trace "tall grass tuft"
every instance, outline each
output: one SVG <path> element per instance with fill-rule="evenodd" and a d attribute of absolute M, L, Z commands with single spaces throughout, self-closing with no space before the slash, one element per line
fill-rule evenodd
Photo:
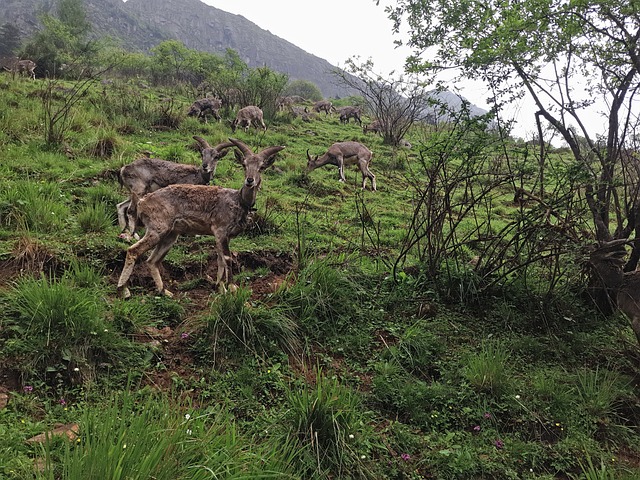
<path fill-rule="evenodd" d="M 101 203 L 92 203 L 85 206 L 76 214 L 77 221 L 81 231 L 84 233 L 95 232 L 99 233 L 107 231 L 114 224 L 115 215 L 114 210 Z"/>
<path fill-rule="evenodd" d="M 24 229 L 36 232 L 49 233 L 62 230 L 69 216 L 69 210 L 65 203 L 59 186 L 53 183 L 22 181 L 8 183 L 0 192 L 0 216 L 5 226 Z"/>
<path fill-rule="evenodd" d="M 298 328 L 294 321 L 281 313 L 277 308 L 267 308 L 251 302 L 251 289 L 240 287 L 234 291 L 229 291 L 216 297 L 211 306 L 211 314 L 207 322 L 206 329 L 209 337 L 213 338 L 215 342 L 227 335 L 251 351 L 271 351 L 275 347 L 291 352 L 296 351 L 299 343 L 297 332 Z"/>
<path fill-rule="evenodd" d="M 510 355 L 509 351 L 499 342 L 484 342 L 480 352 L 467 356 L 466 363 L 463 373 L 466 379 L 475 390 L 480 392 L 489 393 L 495 396 L 499 396 L 507 391 L 510 385 L 509 378 L 508 363 Z"/>
<path fill-rule="evenodd" d="M 356 471 L 365 467 L 360 463 L 360 458 L 353 446 L 353 440 L 361 428 L 360 399 L 355 393 L 339 384 L 336 378 L 326 378 L 318 368 L 315 387 L 306 384 L 301 387 L 297 385 L 289 386 L 286 396 L 289 408 L 285 420 L 285 427 L 289 429 L 289 435 L 299 446 L 298 459 L 303 469 L 321 476 L 328 475 L 338 478 L 348 478 L 342 475 L 355 475 Z"/>
<path fill-rule="evenodd" d="M 579 480 L 622 480 L 618 473 L 609 468 L 601 458 L 598 466 L 595 465 L 593 460 L 590 455 L 586 456 L 586 465 L 579 461 L 579 465 L 581 470 L 581 476 L 571 476 L 572 479 Z"/>
<path fill-rule="evenodd" d="M 626 383 L 621 375 L 612 370 L 596 368 L 595 370 L 582 370 L 577 373 L 578 396 L 583 407 L 595 420 L 601 420 L 615 415 L 619 400 L 623 395 L 623 388 Z"/>
<path fill-rule="evenodd" d="M 120 362 L 135 361 L 127 355 L 136 354 L 135 349 L 117 335 L 104 320 L 105 306 L 101 296 L 101 290 L 94 287 L 81 288 L 71 273 L 61 280 L 29 277 L 19 280 L 7 294 L 8 318 L 6 324 L 9 337 L 2 352 L 19 363 L 13 366 L 25 375 L 37 377 L 44 381 L 56 377 L 70 383 L 83 383 L 93 379 L 98 365 L 111 366 Z"/>
<path fill-rule="evenodd" d="M 165 396 L 150 396 L 146 398 L 135 398 L 128 392 L 99 406 L 87 409 L 79 422 L 80 435 L 75 443 L 66 442 L 61 451 L 56 450 L 52 441 L 45 444 L 44 453 L 46 469 L 40 477 L 47 480 L 104 479 L 120 480 L 139 479 L 173 480 L 178 479 L 202 480 L 220 478 L 230 479 L 273 478 L 282 479 L 295 478 L 291 472 L 291 459 L 284 445 L 256 444 L 240 435 L 231 416 L 218 407 L 205 412 L 189 409 L 187 405 L 173 405 Z"/>
<path fill-rule="evenodd" d="M 310 264 L 301 271 L 295 283 L 289 287 L 278 292 L 281 302 L 309 333 L 315 336 L 334 335 L 343 331 L 346 322 L 352 323 L 358 314 L 357 308 L 364 293 L 363 287 L 352 281 L 345 272 L 334 268 L 328 260 L 320 260 Z"/>
<path fill-rule="evenodd" d="M 62 279 L 80 288 L 95 288 L 104 284 L 104 273 L 93 268 L 92 266 L 82 262 L 76 258 L 73 258 L 63 274 Z"/>

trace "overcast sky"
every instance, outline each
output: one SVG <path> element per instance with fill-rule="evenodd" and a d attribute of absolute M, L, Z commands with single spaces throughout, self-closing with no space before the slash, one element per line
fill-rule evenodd
<path fill-rule="evenodd" d="M 326 60 L 334 66 L 344 67 L 346 59 L 358 55 L 364 60 L 372 58 L 378 73 L 388 74 L 391 70 L 401 71 L 408 49 L 396 50 L 393 42 L 395 38 L 391 33 L 392 25 L 382 7 L 390 2 L 381 1 L 378 7 L 373 0 L 325 0 L 314 2 L 299 0 L 202 0 L 207 4 L 228 12 L 241 15 L 266 30 L 290 42 L 308 52 Z"/>
<path fill-rule="evenodd" d="M 372 58 L 376 73 L 387 75 L 394 69 L 397 75 L 402 72 L 405 58 L 411 51 L 406 47 L 396 48 L 394 40 L 402 37 L 392 34 L 392 24 L 384 10 L 384 5 L 395 4 L 390 0 L 380 0 L 379 7 L 374 0 L 324 0 L 316 2 L 301 0 L 201 0 L 205 3 L 230 13 L 242 15 L 260 27 L 284 39 L 308 52 L 326 60 L 334 66 L 343 67 L 348 57 L 359 56 L 363 61 Z M 533 114 L 535 110 L 530 99 L 513 105 L 506 113 L 507 117 L 518 118 L 518 125 L 513 133 L 528 139 L 535 133 Z M 465 82 L 450 86 L 450 90 L 456 90 L 472 103 L 488 110 L 486 99 L 489 95 L 486 88 L 480 83 Z"/>

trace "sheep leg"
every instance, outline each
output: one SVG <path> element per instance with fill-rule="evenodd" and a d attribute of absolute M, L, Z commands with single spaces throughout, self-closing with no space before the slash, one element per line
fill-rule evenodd
<path fill-rule="evenodd" d="M 137 203 L 137 197 L 132 195 L 129 200 L 122 202 L 117 205 L 118 213 L 118 221 L 121 228 L 121 232 L 120 237 L 130 242 L 133 237 L 137 242 L 140 238 L 136 232 L 137 226 L 137 213 L 136 209 Z"/>
<path fill-rule="evenodd" d="M 362 184 L 362 190 L 366 189 L 366 181 L 368 177 L 371 181 L 372 187 L 372 191 L 376 191 L 377 187 L 376 185 L 375 176 L 369 169 L 365 167 L 362 171 L 362 175 L 363 179 Z"/>
<path fill-rule="evenodd" d="M 220 232 L 214 234 L 216 239 L 217 261 L 218 269 L 216 282 L 223 292 L 229 280 L 229 267 L 228 263 L 231 259 L 231 254 L 229 246 L 229 238 Z"/>
<path fill-rule="evenodd" d="M 164 284 L 160 274 L 159 267 L 166 255 L 177 240 L 178 234 L 173 231 L 162 237 L 159 242 L 151 253 L 147 261 L 150 274 L 155 283 L 158 294 L 167 296 L 168 297 L 172 297 L 173 293 L 164 288 Z"/>
<path fill-rule="evenodd" d="M 140 239 L 139 235 L 136 233 L 138 221 L 137 223 L 137 214 L 134 206 L 127 208 L 127 221 L 128 229 L 130 233 L 129 239 L 134 238 L 136 241 Z"/>
<path fill-rule="evenodd" d="M 339 173 L 339 181 L 342 182 L 346 182 L 346 179 L 344 173 L 344 162 L 342 157 L 338 157 L 337 160 L 338 167 Z"/>
<path fill-rule="evenodd" d="M 147 231 L 147 234 L 140 240 L 128 248 L 124 266 L 117 285 L 117 292 L 123 295 L 124 298 L 128 298 L 132 295 L 127 287 L 128 281 L 132 273 L 137 260 L 141 255 L 156 245 L 160 241 L 160 236 Z"/>
<path fill-rule="evenodd" d="M 117 209 L 118 223 L 120 227 L 122 232 L 127 228 L 127 221 L 125 218 L 129 206 L 131 202 L 130 199 L 124 201 L 117 204 Z"/>

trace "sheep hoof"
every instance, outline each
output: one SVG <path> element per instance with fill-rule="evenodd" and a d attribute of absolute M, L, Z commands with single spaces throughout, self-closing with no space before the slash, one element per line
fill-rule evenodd
<path fill-rule="evenodd" d="M 132 297 L 130 290 L 129 291 L 128 287 L 118 287 L 117 290 L 118 295 L 122 297 L 124 299 L 128 299 Z"/>
<path fill-rule="evenodd" d="M 175 295 L 172 292 L 166 289 L 163 289 L 162 294 L 163 295 L 169 298 L 171 298 Z"/>
<path fill-rule="evenodd" d="M 228 285 L 222 282 L 219 283 L 218 289 L 220 294 L 234 293 L 238 290 L 238 286 L 232 283 L 228 284 Z"/>

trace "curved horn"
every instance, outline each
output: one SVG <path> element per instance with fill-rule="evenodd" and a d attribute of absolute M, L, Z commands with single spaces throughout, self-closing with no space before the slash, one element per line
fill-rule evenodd
<path fill-rule="evenodd" d="M 273 146 L 267 148 L 263 150 L 259 153 L 259 156 L 266 160 L 285 148 L 284 146 Z"/>
<path fill-rule="evenodd" d="M 220 152 L 225 149 L 228 148 L 235 146 L 235 144 L 231 142 L 224 142 L 219 144 L 212 148 L 218 152 Z"/>
<path fill-rule="evenodd" d="M 244 155 L 247 156 L 253 155 L 253 152 L 246 144 L 239 140 L 230 137 L 229 140 L 231 142 L 238 148 L 239 148 Z"/>
<path fill-rule="evenodd" d="M 193 138 L 194 139 L 197 141 L 201 148 L 202 149 L 212 148 L 206 140 L 200 136 L 194 135 Z"/>
<path fill-rule="evenodd" d="M 312 161 L 312 159 L 309 153 L 309 149 L 308 148 L 306 153 L 307 155 L 308 161 Z"/>

